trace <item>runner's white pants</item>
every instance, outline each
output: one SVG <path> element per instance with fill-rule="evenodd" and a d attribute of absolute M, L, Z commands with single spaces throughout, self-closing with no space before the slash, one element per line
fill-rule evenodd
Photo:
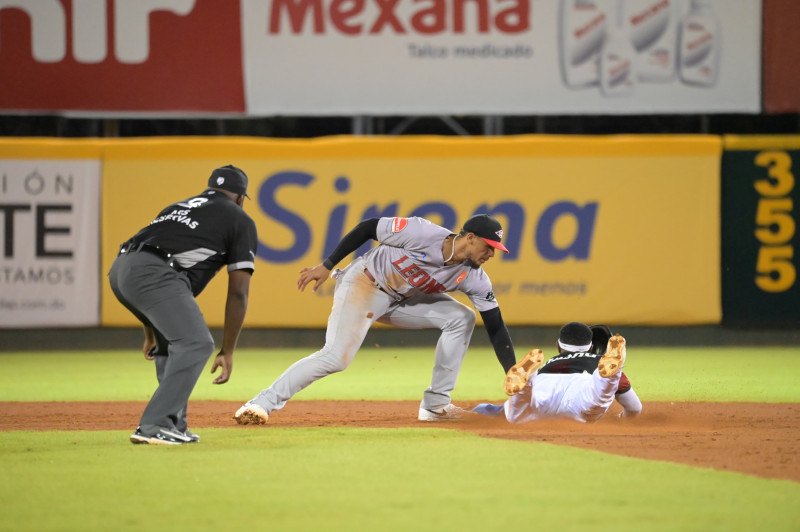
<path fill-rule="evenodd" d="M 475 311 L 446 294 L 419 295 L 399 302 L 378 288 L 363 272 L 363 259 L 359 258 L 349 265 L 337 279 L 332 310 L 328 322 L 325 344 L 323 348 L 289 367 L 271 386 L 261 392 L 249 402 L 260 405 L 268 412 L 282 408 L 289 399 L 313 382 L 333 373 L 345 370 L 355 357 L 369 329 L 375 321 L 406 329 L 438 328 L 442 331 L 436 347 L 431 384 L 422 396 L 421 408 L 439 409 L 451 403 L 450 392 L 454 389 L 463 359 L 467 351 L 476 320 Z"/>
<path fill-rule="evenodd" d="M 547 417 L 566 417 L 582 422 L 593 422 L 601 418 L 613 403 L 622 373 L 621 371 L 609 378 L 602 378 L 596 369 L 591 375 L 587 373 L 577 374 L 533 374 L 522 391 L 508 399 L 504 404 L 504 410 L 507 420 L 512 423 L 523 423 Z"/>

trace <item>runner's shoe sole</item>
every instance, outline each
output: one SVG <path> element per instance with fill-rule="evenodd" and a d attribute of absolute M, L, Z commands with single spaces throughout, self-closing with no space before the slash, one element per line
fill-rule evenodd
<path fill-rule="evenodd" d="M 618 334 L 613 336 L 609 339 L 607 349 L 605 354 L 600 360 L 598 364 L 598 372 L 601 377 L 605 378 L 609 378 L 617 374 L 624 366 L 626 358 L 626 340 Z"/>
<path fill-rule="evenodd" d="M 507 395 L 512 396 L 520 392 L 526 385 L 531 375 L 542 365 L 544 358 L 542 350 L 538 349 L 533 349 L 525 355 L 521 361 L 510 368 L 505 379 L 504 388 Z"/>
<path fill-rule="evenodd" d="M 243 425 L 253 424 L 254 425 L 262 425 L 267 423 L 269 417 L 265 410 L 261 406 L 254 404 L 245 404 L 235 413 L 234 418 L 238 424 Z"/>

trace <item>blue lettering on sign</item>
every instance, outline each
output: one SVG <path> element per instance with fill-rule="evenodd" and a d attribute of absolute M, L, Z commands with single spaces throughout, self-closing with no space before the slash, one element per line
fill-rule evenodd
<path fill-rule="evenodd" d="M 580 207 L 575 202 L 561 201 L 547 207 L 533 228 L 535 249 L 545 260 L 556 262 L 572 257 L 576 260 L 588 260 L 597 216 L 598 202 L 590 202 Z M 284 171 L 269 176 L 260 187 L 257 198 L 259 206 L 265 216 L 286 227 L 294 236 L 294 243 L 288 248 L 276 248 L 264 243 L 259 239 L 257 255 L 263 260 L 274 263 L 287 263 L 297 261 L 306 255 L 312 244 L 312 234 L 311 227 L 302 216 L 280 205 L 276 199 L 282 188 L 292 186 L 306 188 L 316 179 L 314 175 L 298 171 Z M 526 214 L 524 206 L 511 200 L 491 205 L 487 203 L 480 204 L 473 210 L 473 214 L 487 213 L 499 218 L 504 230 L 503 241 L 509 250 L 508 254 L 502 253 L 498 256 L 500 260 L 515 261 L 519 259 L 526 225 Z M 399 202 L 392 202 L 382 206 L 375 204 L 367 206 L 360 219 L 364 220 L 377 217 L 418 216 L 428 219 L 444 227 L 457 230 L 458 217 L 454 206 L 442 201 L 432 201 L 416 206 L 407 214 L 399 213 Z M 345 227 L 349 206 L 345 200 L 333 206 L 329 214 L 322 250 L 322 260 L 331 254 L 350 227 Z M 578 229 L 572 242 L 564 247 L 558 247 L 553 240 L 554 226 L 564 216 L 575 217 Z M 340 176 L 333 182 L 336 194 L 344 195 L 352 188 L 348 177 Z M 356 252 L 356 257 L 364 255 L 376 242 L 366 242 Z"/>
<path fill-rule="evenodd" d="M 268 262 L 279 263 L 293 262 L 305 255 L 310 246 L 311 240 L 311 231 L 309 226 L 301 217 L 279 205 L 276 200 L 276 196 L 281 187 L 289 185 L 307 187 L 314 179 L 312 175 L 301 172 L 281 172 L 268 178 L 261 186 L 258 195 L 258 203 L 261 209 L 266 216 L 285 226 L 293 232 L 295 237 L 294 245 L 286 249 L 275 248 L 263 243 L 259 240 L 257 250 L 258 257 Z"/>
<path fill-rule="evenodd" d="M 409 217 L 415 216 L 424 218 L 431 219 L 435 216 L 439 217 L 438 225 L 447 228 L 454 228 L 457 222 L 457 216 L 454 208 L 443 202 L 429 202 L 416 207 L 409 215 Z"/>
<path fill-rule="evenodd" d="M 596 202 L 587 203 L 584 207 L 580 207 L 572 202 L 562 201 L 549 206 L 542 215 L 536 228 L 535 239 L 536 248 L 544 259 L 555 262 L 563 261 L 571 255 L 580 260 L 587 260 L 592 239 L 598 206 Z M 557 247 L 553 242 L 553 228 L 561 216 L 574 216 L 577 222 L 578 229 L 572 243 L 562 248 Z"/>

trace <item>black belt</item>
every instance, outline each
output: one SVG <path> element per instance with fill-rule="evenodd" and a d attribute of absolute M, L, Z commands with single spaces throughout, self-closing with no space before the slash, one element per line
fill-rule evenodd
<path fill-rule="evenodd" d="M 123 245 L 120 249 L 119 255 L 136 252 L 146 252 L 157 256 L 166 262 L 171 267 L 177 270 L 181 269 L 175 262 L 172 254 L 163 249 L 151 244 L 145 243 L 140 243 L 138 244 L 133 244 Z"/>

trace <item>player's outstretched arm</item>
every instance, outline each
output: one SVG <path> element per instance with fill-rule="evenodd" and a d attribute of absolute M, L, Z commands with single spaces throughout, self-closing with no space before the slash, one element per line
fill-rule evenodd
<path fill-rule="evenodd" d="M 327 280 L 331 270 L 345 257 L 356 250 L 367 241 L 371 239 L 377 240 L 377 232 L 378 218 L 371 218 L 360 223 L 346 235 L 342 239 L 332 253 L 327 257 L 323 263 L 312 268 L 305 268 L 300 271 L 300 276 L 297 282 L 298 289 L 302 292 L 307 285 L 313 281 L 315 283 L 311 290 L 314 292 Z"/>
<path fill-rule="evenodd" d="M 514 347 L 501 313 L 499 307 L 494 308 L 480 313 L 498 360 L 503 368 L 506 374 L 516 362 Z"/>

